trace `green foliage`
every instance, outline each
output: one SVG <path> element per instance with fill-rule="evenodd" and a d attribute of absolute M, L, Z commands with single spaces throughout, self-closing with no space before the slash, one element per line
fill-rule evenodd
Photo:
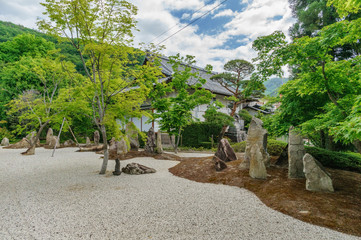
<path fill-rule="evenodd" d="M 245 141 L 241 142 L 239 142 L 232 145 L 231 145 L 235 152 L 245 152 L 247 142 Z"/>
<path fill-rule="evenodd" d="M 252 119 L 252 115 L 246 110 L 245 109 L 241 109 L 238 113 L 239 117 L 244 120 L 244 124 L 246 128 L 247 126 L 247 129 Z"/>
<path fill-rule="evenodd" d="M 168 83 L 161 83 L 157 84 L 151 94 L 152 102 L 152 107 L 156 109 L 156 110 L 153 116 L 159 123 L 161 130 L 167 132 L 169 135 L 177 137 L 177 141 L 174 145 L 176 150 L 181 132 L 185 127 L 193 122 L 192 115 L 192 110 L 197 106 L 204 104 L 209 104 L 212 99 L 213 95 L 210 91 L 200 87 L 207 81 L 200 77 L 198 72 L 193 72 L 191 66 L 195 64 L 194 57 L 191 56 L 182 57 L 178 54 L 169 58 L 169 62 L 171 63 L 173 71 L 172 80 Z M 191 78 L 196 80 L 194 85 L 189 85 L 189 81 Z M 173 93 L 169 96 L 166 96 L 171 93 Z"/>
<path fill-rule="evenodd" d="M 361 1 L 359 0 L 328 0 L 327 6 L 333 5 L 337 8 L 337 12 L 339 13 L 341 17 L 345 17 L 350 13 L 358 13 L 361 9 Z"/>
<path fill-rule="evenodd" d="M 227 114 L 219 112 L 217 112 L 217 108 L 213 106 L 210 106 L 206 111 L 204 115 L 202 116 L 205 118 L 205 122 L 222 127 L 226 125 L 227 126 L 234 126 L 234 121 L 233 117 L 232 117 Z"/>
<path fill-rule="evenodd" d="M 287 145 L 285 142 L 272 139 L 268 139 L 267 144 L 267 152 L 272 156 L 279 156 Z M 236 143 L 232 145 L 232 149 L 233 148 L 235 152 L 245 152 L 247 142 L 245 141 L 237 143 Z"/>
<path fill-rule="evenodd" d="M 182 134 L 182 146 L 185 146 L 199 148 L 197 147 L 211 148 L 212 146 L 212 139 L 214 143 L 215 142 L 216 142 L 221 131 L 222 127 L 222 125 L 215 124 L 207 122 L 195 122 L 185 127 Z"/>
<path fill-rule="evenodd" d="M 285 142 L 273 139 L 268 139 L 267 142 L 267 152 L 272 156 L 279 156 L 287 145 L 287 143 Z"/>
<path fill-rule="evenodd" d="M 7 129 L 4 127 L 2 127 L 0 126 L 0 141 L 4 138 L 6 137 L 7 138 L 11 141 L 15 140 L 15 138 L 13 134 Z M 5 121 L 0 121 L 0 125 L 6 124 L 5 123 L 7 122 Z"/>
<path fill-rule="evenodd" d="M 305 148 L 307 153 L 311 154 L 314 157 L 325 167 L 333 168 L 338 169 L 352 171 L 356 172 L 361 173 L 361 157 L 346 153 L 330 151 L 325 149 L 314 147 L 310 147 L 306 146 Z"/>

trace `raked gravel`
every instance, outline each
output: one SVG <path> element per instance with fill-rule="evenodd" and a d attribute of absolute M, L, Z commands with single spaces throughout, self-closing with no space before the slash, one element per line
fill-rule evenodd
<path fill-rule="evenodd" d="M 139 158 L 120 162 L 122 167 L 131 162 L 136 162 L 156 169 L 158 173 L 145 175 L 130 175 L 112 176 L 110 172 L 106 176 L 98 174 L 102 160 L 94 153 L 77 153 L 75 148 L 60 149 L 56 151 L 55 157 L 51 157 L 51 151 L 39 148 L 34 156 L 20 156 L 21 150 L 0 149 L 0 239 L 160 239 L 251 239 L 255 240 L 268 239 L 300 239 L 304 240 L 315 239 L 360 239 L 355 237 L 324 228 L 305 223 L 268 208 L 252 193 L 244 189 L 221 185 L 199 183 L 173 176 L 167 169 L 176 165 L 176 161 L 155 160 L 151 158 Z M 114 161 L 109 161 L 108 170 L 113 171 Z"/>

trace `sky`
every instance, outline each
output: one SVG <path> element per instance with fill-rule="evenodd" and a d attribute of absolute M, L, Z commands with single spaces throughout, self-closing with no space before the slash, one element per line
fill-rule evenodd
<path fill-rule="evenodd" d="M 184 27 L 189 23 L 212 9 L 210 13 L 162 43 L 165 47 L 162 54 L 169 56 L 179 53 L 183 56 L 188 55 L 195 56 L 198 66 L 204 67 L 208 64 L 212 64 L 214 71 L 222 72 L 224 63 L 233 59 L 242 59 L 250 61 L 257 55 L 252 49 L 252 43 L 257 37 L 270 34 L 278 29 L 287 34 L 289 28 L 295 21 L 292 17 L 291 11 L 287 0 L 133 0 L 132 3 L 138 7 L 138 13 L 136 17 L 138 22 L 137 27 L 139 31 L 135 32 L 135 46 L 142 42 L 146 44 L 152 42 L 157 44 Z M 0 0 L 0 20 L 13 22 L 37 30 L 36 23 L 37 18 L 42 17 L 43 7 L 39 4 L 41 0 Z M 155 38 L 166 31 L 169 32 L 159 37 Z"/>

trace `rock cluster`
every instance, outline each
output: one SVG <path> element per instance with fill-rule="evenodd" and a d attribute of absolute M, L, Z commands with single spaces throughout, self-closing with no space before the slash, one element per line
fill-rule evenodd
<path fill-rule="evenodd" d="M 303 158 L 306 152 L 305 151 L 303 140 L 302 136 L 296 131 L 295 132 L 294 127 L 290 127 L 289 132 L 288 153 L 288 167 L 289 169 L 288 174 L 289 178 L 304 178 L 303 165 Z"/>
<path fill-rule="evenodd" d="M 131 164 L 127 164 L 126 167 L 122 168 L 122 172 L 129 174 L 136 175 L 144 174 L 149 173 L 155 173 L 156 171 L 155 169 L 151 168 L 148 167 L 137 163 L 129 163 Z"/>
<path fill-rule="evenodd" d="M 155 133 L 153 127 L 151 127 L 148 132 L 147 136 L 147 140 L 146 144 L 144 148 L 145 151 L 149 153 L 155 153 L 156 147 L 156 142 Z"/>
<path fill-rule="evenodd" d="M 310 191 L 330 192 L 334 192 L 332 181 L 330 177 L 330 175 L 324 168 L 313 156 L 309 154 L 305 154 L 303 158 L 303 163 L 304 167 L 303 171 L 305 175 L 306 179 L 306 189 Z"/>

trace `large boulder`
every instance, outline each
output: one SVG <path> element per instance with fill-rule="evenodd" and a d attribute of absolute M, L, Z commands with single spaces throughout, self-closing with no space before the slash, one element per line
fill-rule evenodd
<path fill-rule="evenodd" d="M 307 154 L 304 155 L 303 160 L 303 164 L 304 168 L 303 169 L 306 179 L 306 189 L 310 191 L 325 192 L 334 192 L 334 190 L 332 182 L 330 175 L 318 161 L 311 155 L 307 153 Z"/>
<path fill-rule="evenodd" d="M 145 151 L 149 153 L 155 153 L 156 143 L 155 133 L 153 127 L 151 127 L 148 132 L 147 136 L 147 140 L 146 144 L 144 148 Z"/>
<path fill-rule="evenodd" d="M 217 151 L 215 154 L 216 158 L 217 157 L 224 162 L 227 162 L 237 160 L 236 154 L 235 153 L 233 149 L 230 145 L 227 139 L 223 138 L 219 143 L 218 146 Z"/>
<path fill-rule="evenodd" d="M 49 128 L 47 132 L 46 139 L 46 145 L 49 145 L 52 135 L 53 137 L 53 132 L 52 128 Z"/>
<path fill-rule="evenodd" d="M 4 147 L 9 146 L 9 139 L 5 137 L 6 138 L 3 138 L 1 142 L 1 146 L 6 146 Z"/>
<path fill-rule="evenodd" d="M 122 168 L 122 172 L 129 174 L 136 175 L 150 173 L 155 173 L 156 171 L 155 169 L 151 168 L 148 167 L 137 163 L 129 163 L 131 164 L 127 164 L 126 167 Z"/>
<path fill-rule="evenodd" d="M 59 141 L 57 136 L 52 136 L 50 139 L 50 141 L 48 145 L 50 148 L 54 148 L 55 144 L 57 149 L 58 148 L 60 147 L 60 141 Z"/>
<path fill-rule="evenodd" d="M 128 150 L 127 144 L 124 138 L 123 137 L 120 141 L 116 141 L 115 143 L 116 149 L 117 154 L 123 156 L 123 157 L 127 154 Z"/>
<path fill-rule="evenodd" d="M 109 151 L 116 151 L 116 142 L 115 137 L 112 137 L 111 141 L 110 139 L 109 147 Z"/>
<path fill-rule="evenodd" d="M 304 178 L 305 176 L 303 170 L 303 158 L 306 152 L 305 151 L 303 140 L 302 136 L 296 131 L 295 132 L 294 127 L 291 126 L 289 130 L 288 154 L 288 167 L 289 169 L 288 174 L 289 178 Z"/>
<path fill-rule="evenodd" d="M 162 135 L 160 131 L 158 131 L 157 136 L 156 143 L 156 147 L 155 152 L 159 154 L 161 154 L 165 151 L 163 151 L 162 143 L 162 139 L 161 135 Z"/>
<path fill-rule="evenodd" d="M 98 130 L 97 129 L 94 133 L 94 143 L 95 145 L 99 145 L 100 139 L 100 135 Z"/>
<path fill-rule="evenodd" d="M 250 124 L 248 131 L 246 146 L 244 161 L 240 164 L 239 168 L 242 169 L 249 169 L 250 167 L 251 157 L 256 155 L 253 154 L 252 156 L 251 151 L 252 147 L 255 146 L 258 148 L 262 156 L 263 162 L 267 168 L 270 164 L 270 159 L 269 155 L 267 151 L 267 135 L 268 135 L 267 131 L 263 127 L 263 122 L 259 119 L 255 117 L 253 117 Z"/>
<path fill-rule="evenodd" d="M 264 158 L 262 154 L 261 150 L 258 145 L 256 145 L 256 144 L 252 146 L 250 153 L 250 163 L 249 174 L 252 178 L 261 179 L 265 179 L 267 178 L 267 174 L 266 167 L 264 162 Z"/>
<path fill-rule="evenodd" d="M 131 122 L 129 122 L 126 126 L 125 132 L 128 137 L 130 144 L 130 149 L 136 151 L 138 151 L 140 145 L 139 144 L 138 134 L 138 130 L 137 130 L 135 125 Z"/>

